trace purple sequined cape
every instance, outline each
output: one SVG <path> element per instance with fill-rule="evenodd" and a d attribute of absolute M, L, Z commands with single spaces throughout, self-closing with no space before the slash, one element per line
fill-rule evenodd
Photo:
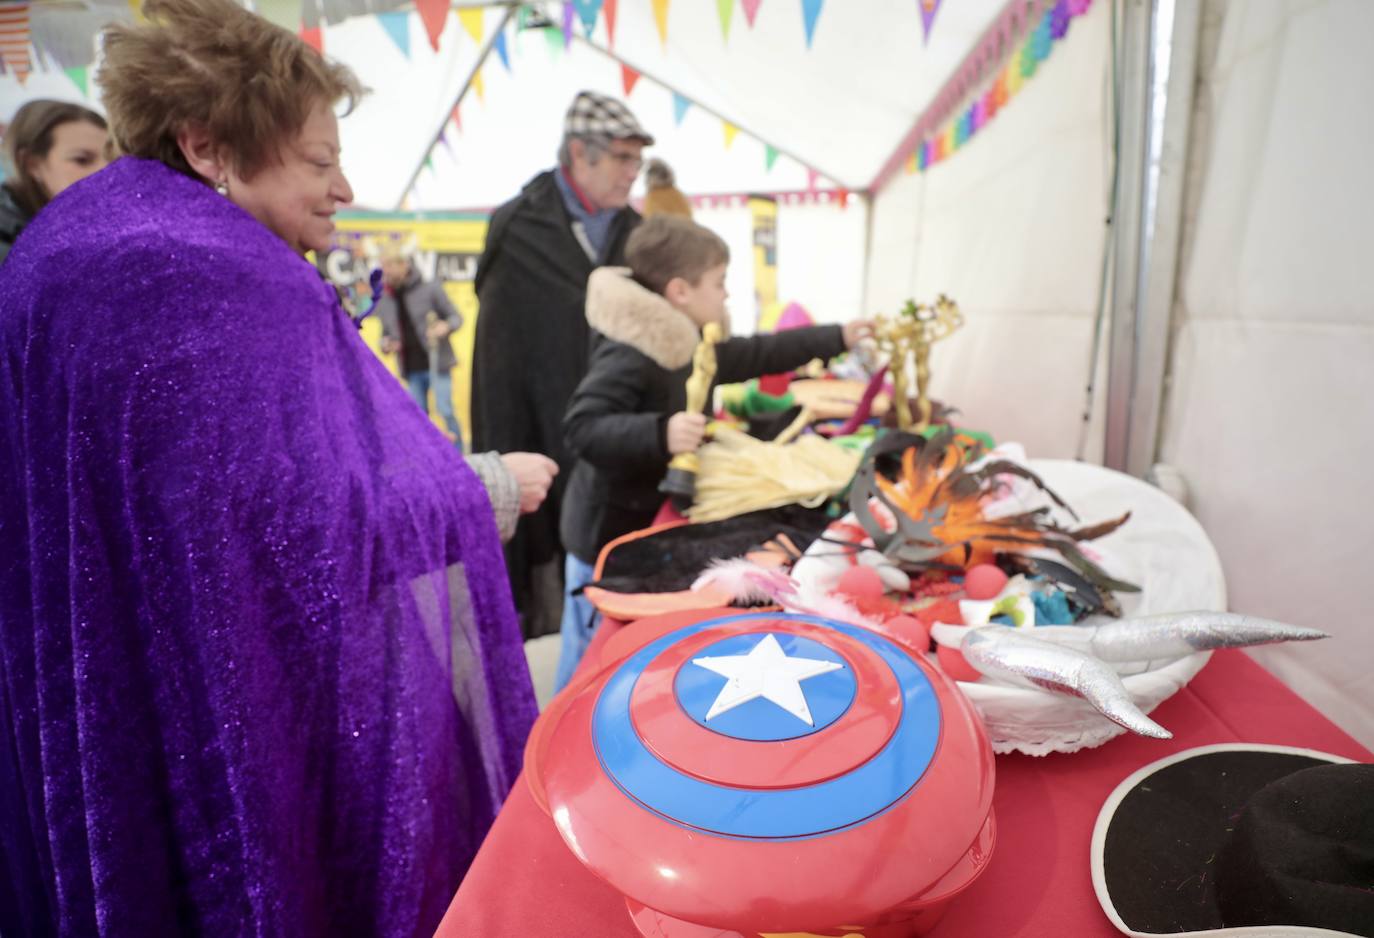
<path fill-rule="evenodd" d="M 63 193 L 30 225 L 0 271 L 0 931 L 9 935 L 406 936 L 431 934 L 516 775 L 535 707 L 491 509 L 477 479 L 364 344 L 317 272 L 263 226 L 212 190 L 157 163 L 125 159 Z"/>

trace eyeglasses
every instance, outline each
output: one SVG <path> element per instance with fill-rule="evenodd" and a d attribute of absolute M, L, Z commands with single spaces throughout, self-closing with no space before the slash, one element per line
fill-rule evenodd
<path fill-rule="evenodd" d="M 617 163 L 621 168 L 632 168 L 637 172 L 644 164 L 643 158 L 636 154 L 610 151 L 606 154 Z"/>

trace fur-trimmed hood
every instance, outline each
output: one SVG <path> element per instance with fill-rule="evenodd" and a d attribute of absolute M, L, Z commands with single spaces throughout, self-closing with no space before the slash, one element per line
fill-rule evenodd
<path fill-rule="evenodd" d="M 649 290 L 633 280 L 629 267 L 602 267 L 593 271 L 588 280 L 586 312 L 589 325 L 610 339 L 635 348 L 670 372 L 690 364 L 701 332 L 690 317 L 675 308 L 662 296 Z"/>

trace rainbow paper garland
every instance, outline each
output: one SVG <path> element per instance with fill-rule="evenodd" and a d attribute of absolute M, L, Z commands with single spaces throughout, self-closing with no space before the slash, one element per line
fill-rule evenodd
<path fill-rule="evenodd" d="M 1066 36 L 1071 20 L 1086 13 L 1091 5 L 1091 0 L 1060 0 L 1046 9 L 1034 27 L 1028 30 L 1023 40 L 1015 47 L 996 77 L 983 92 L 957 116 L 948 120 L 939 131 L 927 137 L 907 161 L 907 172 L 923 171 L 947 158 L 964 145 L 995 117 L 1035 73 L 1040 63 L 1048 58 L 1055 44 Z"/>

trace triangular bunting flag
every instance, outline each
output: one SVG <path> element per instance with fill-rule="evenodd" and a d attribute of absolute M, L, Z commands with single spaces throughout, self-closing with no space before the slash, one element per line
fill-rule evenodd
<path fill-rule="evenodd" d="M 438 144 L 442 146 L 449 153 L 451 158 L 457 158 L 448 140 L 445 132 L 441 130 L 438 140 Z"/>
<path fill-rule="evenodd" d="M 662 44 L 666 46 L 668 30 L 668 14 L 669 0 L 652 0 L 653 10 L 656 24 Z"/>
<path fill-rule="evenodd" d="M 918 0 L 922 21 L 924 42 L 928 43 L 929 37 L 934 19 L 942 0 Z"/>
<path fill-rule="evenodd" d="M 301 7 L 299 0 L 257 0 L 256 11 L 263 18 L 284 29 L 291 30 L 297 27 L 300 19 Z"/>
<path fill-rule="evenodd" d="M 474 74 L 472 80 L 472 87 L 479 100 L 484 102 L 484 84 L 481 70 L 479 69 Z"/>
<path fill-rule="evenodd" d="M 423 164 L 423 168 L 428 170 L 432 173 L 434 170 L 432 149 L 426 156 Z"/>
<path fill-rule="evenodd" d="M 673 92 L 673 103 L 675 124 L 680 125 L 691 103 L 689 99 L 676 92 Z"/>
<path fill-rule="evenodd" d="M 146 19 L 142 13 L 142 0 L 128 0 L 129 6 L 134 16 L 135 21 L 141 24 L 146 23 Z"/>
<path fill-rule="evenodd" d="M 904 168 L 905 174 L 910 175 L 915 173 L 917 169 L 917 151 L 913 150 L 908 156 L 904 164 Z"/>
<path fill-rule="evenodd" d="M 850 193 L 846 187 L 839 187 L 837 194 L 838 203 L 842 209 L 847 208 Z"/>
<path fill-rule="evenodd" d="M 80 90 L 84 98 L 89 96 L 88 85 L 88 69 L 84 66 L 78 66 L 65 69 L 66 74 L 70 77 Z"/>
<path fill-rule="evenodd" d="M 571 2 L 565 2 L 562 6 L 562 31 L 564 46 L 566 48 L 570 46 L 573 34 L 574 10 Z"/>
<path fill-rule="evenodd" d="M 574 0 L 574 5 L 578 17 L 582 23 L 585 33 L 590 37 L 594 30 L 599 12 L 602 6 L 602 0 Z"/>
<path fill-rule="evenodd" d="M 307 28 L 303 26 L 299 33 L 301 39 L 309 46 L 322 55 L 324 46 L 322 28 L 318 26 Z"/>
<path fill-rule="evenodd" d="M 816 24 L 822 8 L 824 0 L 801 0 L 803 13 L 807 48 L 811 48 L 813 41 Z"/>
<path fill-rule="evenodd" d="M 723 38 L 728 41 L 729 32 L 734 5 L 734 0 L 717 0 L 718 15 L 720 20 Z"/>
<path fill-rule="evenodd" d="M 615 42 L 615 31 L 617 8 L 617 0 L 604 0 L 602 7 L 606 24 L 608 43 L 609 47 L 613 49 Z"/>
<path fill-rule="evenodd" d="M 550 26 L 541 30 L 545 37 L 549 51 L 550 57 L 556 59 L 563 52 L 565 40 L 563 33 L 558 28 Z"/>
<path fill-rule="evenodd" d="M 459 21 L 465 30 L 473 39 L 480 47 L 484 37 L 484 10 L 480 8 L 467 8 L 458 10 Z"/>
<path fill-rule="evenodd" d="M 807 170 L 807 189 L 811 191 L 815 190 L 817 185 L 818 175 L 819 175 L 816 170 L 809 168 Z"/>
<path fill-rule="evenodd" d="M 451 113 L 450 118 L 460 134 L 462 131 L 462 124 L 460 106 L 455 106 Z"/>
<path fill-rule="evenodd" d="M 629 96 L 640 75 L 636 70 L 627 65 L 622 63 L 621 67 L 622 75 L 622 80 L 625 97 Z"/>
<path fill-rule="evenodd" d="M 506 70 L 509 72 L 511 68 L 505 32 L 503 29 L 496 36 L 493 43 L 496 52 Z"/>
<path fill-rule="evenodd" d="M 778 150 L 771 145 L 765 144 L 765 166 L 767 172 L 771 170 L 778 157 Z"/>
<path fill-rule="evenodd" d="M 750 28 L 753 28 L 758 9 L 761 4 L 762 0 L 740 0 L 741 4 L 743 8 L 746 20 Z"/>
<path fill-rule="evenodd" d="M 29 51 L 30 41 L 30 6 L 28 2 L 0 4 L 0 57 L 3 61 L 7 71 L 15 75 L 22 86 L 32 70 L 32 62 Z"/>
<path fill-rule="evenodd" d="M 722 121 L 724 137 L 725 148 L 729 149 L 738 133 L 738 127 L 727 121 Z"/>
<path fill-rule="evenodd" d="M 377 14 L 377 20 L 407 60 L 410 56 L 410 43 L 409 14 L 405 12 L 387 12 Z"/>
<path fill-rule="evenodd" d="M 449 0 L 415 0 L 415 5 L 425 29 L 428 40 L 433 50 L 438 51 L 440 38 L 447 24 L 448 16 Z"/>

